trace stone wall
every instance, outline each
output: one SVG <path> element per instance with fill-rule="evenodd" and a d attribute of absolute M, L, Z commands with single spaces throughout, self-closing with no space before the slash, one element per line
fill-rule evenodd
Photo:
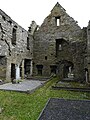
<path fill-rule="evenodd" d="M 84 77 L 83 75 L 82 77 L 84 70 L 84 56 L 83 52 L 85 45 L 84 47 L 85 40 L 83 36 L 83 31 L 78 25 L 76 21 L 66 13 L 65 9 L 58 3 L 57 3 L 52 10 L 49 16 L 46 17 L 43 23 L 39 28 L 40 29 L 36 31 L 34 35 L 34 75 L 38 75 L 38 70 L 37 65 L 42 65 L 42 75 L 45 76 L 50 76 L 51 74 L 51 67 L 49 66 L 55 66 L 55 64 L 58 68 L 57 63 L 64 60 L 72 62 L 74 65 L 74 71 L 73 69 L 76 79 L 83 79 Z M 58 39 L 60 47 L 61 50 L 58 50 L 58 56 L 56 52 L 57 47 L 57 43 L 56 42 Z M 62 40 L 65 41 L 65 45 L 62 41 Z M 60 22 L 57 24 L 58 20 Z M 56 71 L 57 73 L 57 70 Z"/>
<path fill-rule="evenodd" d="M 40 27 L 37 25 L 35 21 L 32 21 L 28 31 L 27 31 L 10 18 L 7 14 L 0 10 L 0 78 L 6 79 L 6 82 L 10 81 L 13 79 L 17 79 L 24 78 L 27 76 L 36 75 L 49 76 L 53 74 L 58 74 L 60 77 L 65 78 L 63 77 L 68 77 L 68 73 L 71 72 L 75 79 L 82 81 L 88 78 L 88 73 L 90 76 L 90 25 L 90 21 L 88 27 L 82 29 L 78 26 L 77 21 L 76 21 L 66 13 L 66 11 L 58 2 L 51 11 L 51 13 L 46 17 L 44 21 Z"/>
<path fill-rule="evenodd" d="M 7 58 L 6 71 L 6 76 L 3 76 L 8 80 L 6 81 L 10 81 L 11 79 L 11 65 L 12 63 L 16 65 L 14 66 L 19 66 L 20 68 L 20 64 L 21 66 L 23 60 L 25 59 L 29 59 L 32 60 L 33 53 L 32 48 L 33 48 L 32 45 L 33 47 L 32 40 L 27 38 L 30 38 L 29 37 L 28 35 L 28 31 L 27 31 L 23 28 L 20 26 L 14 21 L 5 13 L 1 10 L 0 11 L 0 56 L 5 56 Z M 28 45 L 29 44 L 27 49 L 27 39 L 28 39 Z M 23 73 L 24 75 L 24 70 Z M 24 65 L 23 66 L 24 68 Z"/>
<path fill-rule="evenodd" d="M 0 56 L 0 79 L 4 80 L 4 79 L 6 76 L 6 71 L 7 65 L 6 67 L 7 63 L 7 60 L 5 56 Z"/>

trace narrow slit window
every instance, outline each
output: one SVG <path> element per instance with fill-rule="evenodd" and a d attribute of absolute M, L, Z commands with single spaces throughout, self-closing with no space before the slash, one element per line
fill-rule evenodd
<path fill-rule="evenodd" d="M 45 60 L 47 60 L 47 56 L 45 56 Z"/>
<path fill-rule="evenodd" d="M 56 17 L 55 20 L 56 18 L 56 26 L 60 26 L 60 17 Z"/>
<path fill-rule="evenodd" d="M 60 21 L 61 20 L 57 19 L 57 26 L 60 26 Z"/>
<path fill-rule="evenodd" d="M 27 49 L 30 50 L 29 43 L 29 37 L 27 37 Z"/>
<path fill-rule="evenodd" d="M 18 31 L 14 28 L 13 27 L 12 36 L 12 44 L 15 45 L 16 45 L 16 31 Z"/>
<path fill-rule="evenodd" d="M 2 18 L 5 22 L 6 18 L 3 16 L 2 17 Z"/>

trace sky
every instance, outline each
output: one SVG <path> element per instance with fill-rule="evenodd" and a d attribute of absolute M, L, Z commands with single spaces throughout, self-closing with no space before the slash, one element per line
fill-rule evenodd
<path fill-rule="evenodd" d="M 0 9 L 1 9 L 8 15 L 16 22 L 21 26 L 27 30 L 28 30 L 28 28 L 33 20 L 39 25 L 41 25 L 46 17 L 50 14 L 50 12 L 57 2 L 59 2 L 61 6 L 65 9 L 67 13 L 77 21 L 78 21 L 78 25 L 82 28 L 82 27 L 86 27 L 88 24 L 89 19 L 90 21 L 90 0 L 0 0 Z"/>

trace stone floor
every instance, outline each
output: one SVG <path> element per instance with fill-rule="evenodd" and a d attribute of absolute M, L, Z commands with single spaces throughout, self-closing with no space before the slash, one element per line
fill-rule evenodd
<path fill-rule="evenodd" d="M 90 120 L 90 101 L 86 100 L 88 101 L 84 100 L 67 100 L 55 98 L 51 98 L 53 99 L 50 99 L 45 107 L 45 108 L 42 112 L 38 120 Z"/>
<path fill-rule="evenodd" d="M 7 90 L 12 91 L 25 92 L 29 92 L 34 90 L 39 87 L 45 83 L 45 81 L 33 80 L 25 80 L 21 82 L 16 84 L 8 83 L 1 85 L 0 86 L 0 90 Z"/>

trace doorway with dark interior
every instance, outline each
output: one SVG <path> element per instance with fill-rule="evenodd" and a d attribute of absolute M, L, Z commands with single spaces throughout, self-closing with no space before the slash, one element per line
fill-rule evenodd
<path fill-rule="evenodd" d="M 36 65 L 37 69 L 37 74 L 38 76 L 42 76 L 42 73 L 43 65 Z"/>
<path fill-rule="evenodd" d="M 27 78 L 30 74 L 31 70 L 31 60 L 29 59 L 25 59 L 24 62 L 24 73 Z"/>
<path fill-rule="evenodd" d="M 13 63 L 11 63 L 11 82 L 14 83 L 14 79 L 16 79 L 16 73 L 15 64 Z"/>

